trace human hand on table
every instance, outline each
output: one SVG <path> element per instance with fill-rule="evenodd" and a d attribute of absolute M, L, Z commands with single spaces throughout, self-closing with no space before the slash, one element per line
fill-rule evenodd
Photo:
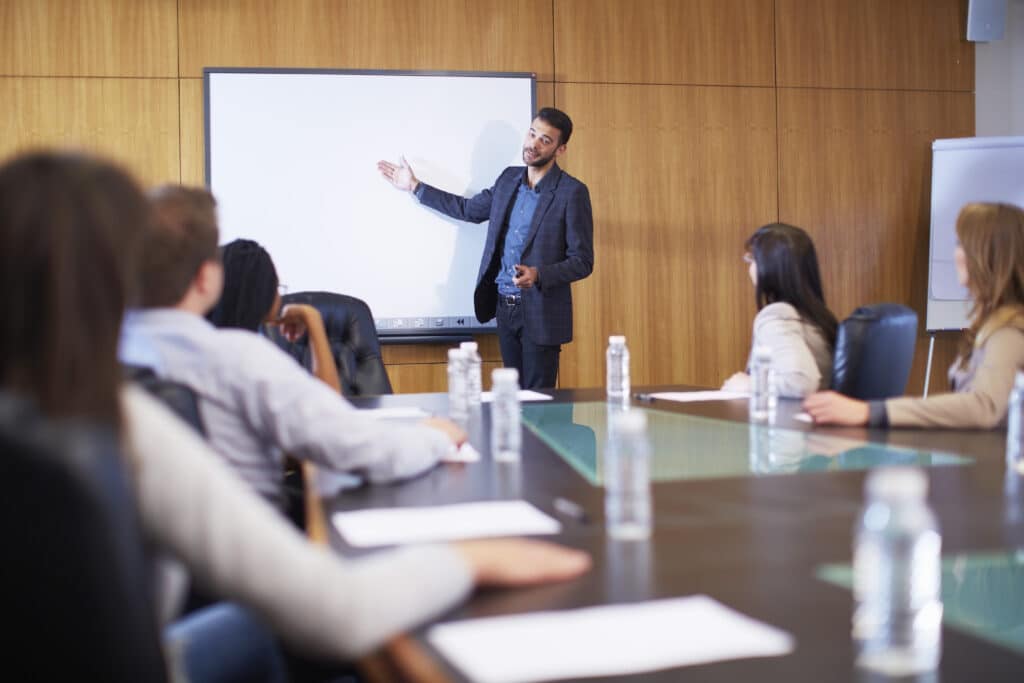
<path fill-rule="evenodd" d="M 815 424 L 828 424 L 850 426 L 861 426 L 867 424 L 869 417 L 869 406 L 866 402 L 850 398 L 833 391 L 816 392 L 808 397 L 803 401 L 802 407 L 814 420 Z"/>
<path fill-rule="evenodd" d="M 445 434 L 457 448 L 467 441 L 468 436 L 466 431 L 451 421 L 443 418 L 431 417 L 422 421 L 421 424 L 438 430 Z"/>
<path fill-rule="evenodd" d="M 743 372 L 737 372 L 727 379 L 722 385 L 721 390 L 742 393 L 749 393 L 750 389 L 751 379 L 749 375 Z"/>
<path fill-rule="evenodd" d="M 538 540 L 513 538 L 466 541 L 455 543 L 455 548 L 471 568 L 477 586 L 521 586 L 565 580 L 577 577 L 587 571 L 591 565 L 590 556 L 585 552 Z"/>

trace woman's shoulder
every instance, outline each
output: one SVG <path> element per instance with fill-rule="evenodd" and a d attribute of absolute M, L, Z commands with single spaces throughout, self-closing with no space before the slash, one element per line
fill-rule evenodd
<path fill-rule="evenodd" d="M 1024 356 L 1024 329 L 1013 325 L 1006 325 L 994 330 L 987 335 L 987 337 L 980 346 L 986 350 L 997 349 L 1009 351 L 1016 351 Z"/>
<path fill-rule="evenodd" d="M 762 322 L 777 320 L 787 320 L 800 321 L 801 317 L 798 311 L 790 304 L 786 302 L 776 302 L 767 305 L 760 310 L 755 319 L 755 325 Z"/>

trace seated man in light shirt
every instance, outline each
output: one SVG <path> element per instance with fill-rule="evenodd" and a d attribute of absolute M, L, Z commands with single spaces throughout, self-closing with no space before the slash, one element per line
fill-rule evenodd
<path fill-rule="evenodd" d="M 372 482 L 387 482 L 414 476 L 429 469 L 465 439 L 465 434 L 451 422 L 436 419 L 408 427 L 381 423 L 360 413 L 336 392 L 310 374 L 268 340 L 247 330 L 217 329 L 203 317 L 217 302 L 223 285 L 223 270 L 219 259 L 216 202 L 207 190 L 167 185 L 152 192 L 153 220 L 147 225 L 141 267 L 141 309 L 129 310 L 122 328 L 119 355 L 123 364 L 151 367 L 158 375 L 184 384 L 195 390 L 210 445 L 259 493 L 279 505 L 283 504 L 283 453 L 338 471 L 357 473 Z"/>

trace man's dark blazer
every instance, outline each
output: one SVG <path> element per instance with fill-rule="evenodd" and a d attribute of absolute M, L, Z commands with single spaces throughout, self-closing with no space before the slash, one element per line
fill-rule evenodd
<path fill-rule="evenodd" d="M 589 193 L 585 184 L 561 170 L 556 163 L 536 187 L 540 195 L 519 262 L 538 269 L 538 280 L 534 287 L 522 290 L 525 331 L 535 344 L 552 345 L 567 343 L 572 340 L 572 303 L 570 283 L 588 276 L 593 270 L 593 222 Z M 500 267 L 507 220 L 519 186 L 525 180 L 525 166 L 506 168 L 491 188 L 469 198 L 448 193 L 422 182 L 415 192 L 422 204 L 456 219 L 478 223 L 490 220 L 474 294 L 475 315 L 481 323 L 495 318 L 497 301 L 496 277 Z"/>

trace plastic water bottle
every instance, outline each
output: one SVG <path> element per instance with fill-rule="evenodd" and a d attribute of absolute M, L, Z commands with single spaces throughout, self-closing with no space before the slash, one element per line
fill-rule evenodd
<path fill-rule="evenodd" d="M 937 668 L 941 653 L 941 539 L 934 516 L 926 502 L 927 480 L 920 470 L 909 468 L 881 468 L 870 472 L 866 484 L 867 499 L 855 538 L 853 586 L 855 604 L 852 633 L 858 648 L 857 664 L 864 669 L 892 676 L 901 676 L 932 671 Z"/>
<path fill-rule="evenodd" d="M 492 386 L 493 400 L 491 404 L 491 452 L 494 460 L 500 462 L 516 462 L 520 460 L 521 452 L 521 439 L 519 389 L 519 376 L 516 368 L 497 368 L 492 373 Z"/>
<path fill-rule="evenodd" d="M 1014 385 L 1009 396 L 1008 411 L 1007 446 L 1006 452 L 1007 466 L 1020 474 L 1024 474 L 1024 371 L 1017 371 Z"/>
<path fill-rule="evenodd" d="M 478 348 L 477 342 L 473 341 L 461 342 L 460 347 L 465 355 L 466 391 L 468 407 L 472 409 L 480 405 L 482 390 L 482 360 Z"/>
<path fill-rule="evenodd" d="M 465 418 L 468 414 L 468 408 L 465 365 L 465 355 L 462 349 L 452 349 L 448 350 L 448 362 L 447 366 L 448 384 L 449 416 L 456 420 Z"/>
<path fill-rule="evenodd" d="M 609 401 L 616 401 L 628 404 L 630 393 L 630 356 L 625 337 L 621 335 L 611 335 L 609 339 L 606 356 L 607 397 Z"/>
<path fill-rule="evenodd" d="M 640 410 L 626 410 L 613 416 L 614 424 L 605 450 L 604 469 L 606 525 L 609 537 L 618 540 L 642 540 L 650 537 L 652 510 L 649 470 L 650 448 L 646 431 L 646 415 Z"/>
<path fill-rule="evenodd" d="M 773 422 L 775 416 L 778 398 L 775 374 L 772 364 L 770 348 L 759 346 L 754 349 L 750 373 L 751 378 L 749 404 L 749 413 L 751 421 L 760 422 Z"/>

